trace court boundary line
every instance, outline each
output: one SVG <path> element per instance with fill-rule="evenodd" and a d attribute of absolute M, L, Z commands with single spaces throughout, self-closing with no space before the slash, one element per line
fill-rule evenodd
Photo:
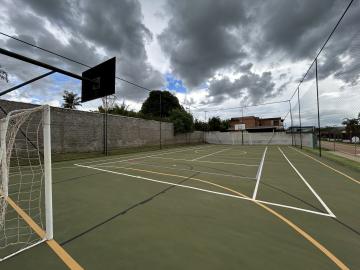
<path fill-rule="evenodd" d="M 100 165 L 121 162 L 125 162 L 133 160 L 143 159 L 148 158 L 155 158 L 162 155 L 183 152 L 191 150 L 195 150 L 194 149 L 193 147 L 192 149 L 187 149 L 176 151 L 168 151 L 164 153 L 157 154 L 144 156 L 136 157 L 136 156 L 132 158 L 128 159 L 122 159 L 118 158 L 121 160 L 115 159 L 114 159 L 111 161 L 97 164 L 93 164 L 97 166 Z M 203 148 L 194 148 L 196 149 L 202 149 L 206 147 L 201 147 Z"/>
<path fill-rule="evenodd" d="M 156 154 L 150 155 L 146 155 L 139 157 L 137 153 L 128 154 L 131 156 L 134 156 L 129 158 L 128 159 L 129 156 L 125 157 L 122 155 L 114 155 L 118 157 L 115 157 L 97 160 L 87 161 L 81 163 L 84 164 L 90 164 L 103 161 L 115 162 L 119 162 L 123 160 L 123 158 L 128 158 L 124 160 L 131 160 L 134 158 L 138 159 L 147 157 L 151 156 L 155 156 L 167 154 L 182 152 L 193 150 L 208 148 L 213 147 L 212 145 L 206 145 L 204 146 L 198 146 L 190 147 L 186 147 L 186 149 L 181 149 L 173 151 L 171 150 L 166 151 L 162 150 L 155 150 L 161 152 Z"/>
<path fill-rule="evenodd" d="M 119 167 L 112 167 L 115 168 L 137 171 L 162 175 L 170 176 L 174 177 L 185 178 L 189 180 L 193 180 L 202 182 L 206 183 L 228 190 L 228 191 L 238 193 L 238 192 L 234 190 L 218 184 L 205 180 L 204 180 L 197 178 L 192 177 L 190 178 L 186 176 L 177 175 L 165 173 L 157 172 L 149 170 L 139 169 L 131 167 L 123 167 L 117 166 Z M 266 204 L 277 206 L 284 208 L 289 208 L 289 209 L 301 211 L 319 215 L 323 216 L 332 217 L 327 213 L 316 211 L 303 208 L 286 205 L 262 200 L 253 200 L 252 198 L 248 197 L 242 197 L 237 199 L 242 199 L 250 201 L 250 200 L 263 203 Z M 228 193 L 224 193 L 225 196 Z M 205 191 L 207 190 L 202 190 Z"/>
<path fill-rule="evenodd" d="M 47 240 L 46 239 L 42 239 L 32 244 L 31 245 L 24 248 L 13 253 L 2 258 L 2 260 L 0 257 L 0 262 L 2 262 L 19 254 L 25 251 L 43 243 Z"/>
<path fill-rule="evenodd" d="M 258 170 L 256 176 L 256 183 L 253 194 L 252 199 L 255 200 L 256 198 L 261 177 L 264 163 L 266 154 L 268 147 L 266 146 L 264 151 L 262 157 Z"/>
<path fill-rule="evenodd" d="M 249 197 L 237 191 L 232 191 L 236 194 L 241 195 L 237 197 L 243 199 L 247 198 L 248 201 L 251 201 L 272 214 L 288 225 L 290 227 L 296 232 L 300 234 L 304 238 L 314 246 L 326 256 L 335 264 L 341 269 L 349 270 L 350 268 L 348 267 L 329 250 L 309 234 L 302 229 L 297 225 L 288 219 L 284 216 L 274 210 L 263 203 L 256 200 L 253 200 Z M 83 165 L 77 164 L 73 164 L 77 166 L 103 171 L 107 171 L 101 169 Z M 224 193 L 229 197 L 234 197 L 236 196 Z M 109 173 L 113 173 L 118 174 L 117 172 L 109 171 Z M 125 175 L 127 174 L 119 173 L 121 175 Z M 136 176 L 130 176 L 136 178 Z M 174 185 L 173 183 L 170 185 Z M 175 176 L 177 175 L 172 175 Z M 191 178 L 194 179 L 196 178 Z"/>
<path fill-rule="evenodd" d="M 307 187 L 317 199 L 325 209 L 329 215 L 335 218 L 337 217 L 334 214 L 326 204 L 317 193 L 313 188 L 306 180 L 303 176 L 298 170 L 292 163 L 284 153 L 281 149 L 282 148 L 278 147 L 279 150 L 284 157 L 303 182 L 304 182 Z"/>
<path fill-rule="evenodd" d="M 262 203 L 281 207 L 304 212 L 320 215 L 321 216 L 332 217 L 330 214 L 297 207 L 269 202 L 257 200 L 252 198 L 245 195 L 239 196 L 226 193 L 209 190 L 207 189 L 199 188 L 187 185 L 178 184 L 161 180 L 158 180 L 147 177 L 120 172 L 90 166 L 79 164 L 73 164 L 77 166 L 109 173 L 126 176 L 128 177 L 135 178 L 147 181 L 169 185 L 173 185 L 184 188 L 189 189 L 196 190 L 204 192 L 209 193 L 230 197 L 241 199 L 249 201 L 261 202 Z M 206 183 L 237 193 L 237 191 L 209 181 L 196 178 L 191 178 L 184 176 L 177 175 L 165 173 L 156 172 L 148 170 L 145 170 L 128 167 L 117 167 L 119 168 L 127 170 L 139 171 L 144 172 L 175 177 L 186 178 L 190 180 L 200 181 Z"/>
<path fill-rule="evenodd" d="M 185 169 L 179 168 L 175 166 L 172 167 L 168 166 L 163 166 L 157 165 L 141 162 L 135 163 L 131 163 L 129 162 L 128 164 L 136 165 L 140 165 L 158 168 L 163 168 L 175 170 L 182 171 L 194 172 L 202 174 L 207 174 L 220 176 L 224 176 L 234 178 L 239 178 L 243 179 L 256 180 L 256 178 L 255 177 L 241 176 L 229 174 L 216 173 L 204 171 L 195 170 Z M 110 168 L 122 168 L 124 167 L 119 167 L 115 165 L 109 165 L 111 166 L 104 165 L 99 167 Z M 78 168 L 75 166 L 71 168 Z"/>
<path fill-rule="evenodd" d="M 201 156 L 202 157 L 195 158 L 190 161 L 198 161 L 200 159 L 210 156 L 215 155 L 215 154 L 223 152 L 227 150 L 230 150 L 230 148 L 225 148 L 227 149 L 223 149 L 209 154 Z"/>
<path fill-rule="evenodd" d="M 302 152 L 297 149 L 296 149 L 293 147 L 287 146 L 291 149 L 292 149 L 297 152 L 321 164 L 331 170 L 332 170 L 341 175 L 358 184 L 360 184 L 360 181 L 359 181 L 343 172 L 340 172 L 342 171 L 336 169 L 329 165 L 313 157 L 312 156 Z"/>
<path fill-rule="evenodd" d="M 153 158 L 166 159 L 178 161 L 198 162 L 208 163 L 219 164 L 233 165 L 240 166 L 257 167 L 260 165 L 256 164 L 248 164 L 238 163 L 222 162 L 212 161 L 196 160 L 192 161 L 194 160 L 183 159 L 169 158 L 154 156 L 156 157 L 150 157 L 148 158 Z"/>

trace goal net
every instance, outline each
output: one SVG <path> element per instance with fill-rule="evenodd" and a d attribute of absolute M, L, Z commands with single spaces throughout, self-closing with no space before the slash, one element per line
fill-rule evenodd
<path fill-rule="evenodd" d="M 0 139 L 1 143 L 0 162 L 0 261 L 4 260 L 45 241 L 53 238 L 52 205 L 51 170 L 50 127 L 50 107 L 46 105 L 34 108 L 12 111 L 4 118 L 0 120 Z"/>

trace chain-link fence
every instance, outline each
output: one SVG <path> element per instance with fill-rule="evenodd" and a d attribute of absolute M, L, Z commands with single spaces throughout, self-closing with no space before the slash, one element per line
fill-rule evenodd
<path fill-rule="evenodd" d="M 0 55 L 0 61 L 9 68 L 10 84 L 0 80 L 0 84 L 3 94 L 8 90 L 2 99 L 20 102 L 14 108 L 5 101 L 0 104 L 1 114 L 6 114 L 9 110 L 29 106 L 25 103 L 41 104 L 50 102 L 53 107 L 54 150 L 60 155 L 81 154 L 107 154 L 146 149 L 160 149 L 167 146 L 196 143 L 236 143 L 245 144 L 282 143 L 273 134 L 286 134 L 282 142 L 300 147 L 307 146 L 318 148 L 320 156 L 326 150 L 358 159 L 360 155 L 360 89 L 359 85 L 360 75 L 360 30 L 354 28 L 353 20 L 357 17 L 358 8 L 350 9 L 351 2 L 330 34 L 301 78 L 295 82 L 297 86 L 292 95 L 286 99 L 278 101 L 270 100 L 261 104 L 247 104 L 239 100 L 239 106 L 230 108 L 216 107 L 192 108 L 191 113 L 196 119 L 195 128 L 198 132 L 175 134 L 174 125 L 166 114 L 166 104 L 160 91 L 152 104 L 153 114 L 144 114 L 141 106 L 149 96 L 150 89 L 131 82 L 124 78 L 117 77 L 116 95 L 76 105 L 76 110 L 62 109 L 64 90 L 68 90 L 80 96 L 81 82 L 27 63 L 21 66 L 12 64 L 8 56 Z M 65 63 L 64 67 L 78 74 L 97 63 L 85 64 L 42 49 L 30 54 L 39 54 L 38 58 L 47 60 L 51 64 L 58 64 L 59 59 Z M 19 52 L 28 50 L 29 44 L 16 40 Z M 214 131 L 228 133 L 232 135 L 211 135 L 211 141 L 209 133 Z M 11 67 L 17 68 L 17 78 L 13 81 Z M 26 81 L 32 80 L 31 84 L 21 83 L 18 79 Z M 255 136 L 256 132 L 264 135 Z M 128 100 L 121 99 L 127 95 Z M 313 140 L 308 138 L 311 133 Z"/>
<path fill-rule="evenodd" d="M 315 130 L 319 152 L 320 156 L 323 150 L 328 150 L 333 151 L 337 154 L 359 159 L 360 115 L 360 88 L 359 84 L 360 72 L 360 30 L 353 31 L 351 21 L 356 15 L 351 13 L 357 10 L 349 9 L 347 14 L 330 37 L 328 41 L 319 53 L 305 74 L 296 90 L 290 100 L 292 110 L 299 110 L 298 116 L 294 118 L 295 125 L 301 127 L 300 130 L 311 128 Z M 347 35 L 343 33 L 351 33 L 353 34 Z"/>

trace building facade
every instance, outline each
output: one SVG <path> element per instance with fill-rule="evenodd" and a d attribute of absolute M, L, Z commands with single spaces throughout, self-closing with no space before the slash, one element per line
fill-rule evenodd
<path fill-rule="evenodd" d="M 242 117 L 230 118 L 230 130 L 234 131 L 237 130 L 245 130 L 249 132 L 257 132 L 278 131 L 282 131 L 284 130 L 283 121 L 284 121 L 281 117 L 267 118 L 261 118 L 253 116 L 246 116 Z"/>

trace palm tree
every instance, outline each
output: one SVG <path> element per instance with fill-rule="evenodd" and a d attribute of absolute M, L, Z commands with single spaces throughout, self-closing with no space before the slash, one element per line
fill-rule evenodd
<path fill-rule="evenodd" d="M 64 101 L 62 105 L 63 108 L 74 109 L 76 109 L 77 106 L 81 106 L 80 98 L 76 93 L 70 92 L 65 90 L 63 95 L 63 99 Z"/>

